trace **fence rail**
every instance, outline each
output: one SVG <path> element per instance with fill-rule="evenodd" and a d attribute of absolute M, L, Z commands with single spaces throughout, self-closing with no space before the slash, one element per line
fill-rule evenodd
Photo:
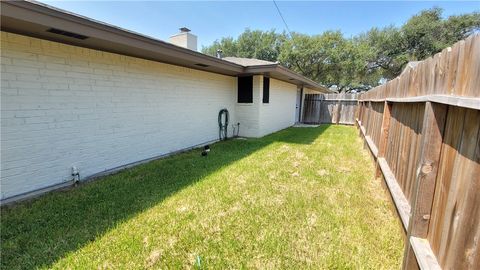
<path fill-rule="evenodd" d="M 407 237 L 403 265 L 403 269 L 480 269 L 480 35 L 476 34 L 413 66 L 408 66 L 399 77 L 360 96 L 357 123 L 361 133 L 377 164 L 377 174 L 383 177 L 403 225 Z"/>
<path fill-rule="evenodd" d="M 344 93 L 340 94 L 306 94 L 304 99 L 303 122 L 306 123 L 313 123 L 317 124 L 322 123 L 349 124 L 355 124 L 355 113 L 357 109 L 357 103 L 358 95 L 354 94 L 347 94 Z"/>

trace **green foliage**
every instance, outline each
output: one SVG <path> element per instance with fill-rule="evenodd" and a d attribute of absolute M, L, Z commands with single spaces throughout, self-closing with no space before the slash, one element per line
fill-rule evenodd
<path fill-rule="evenodd" d="M 335 85 L 342 89 L 350 85 L 359 84 L 357 71 L 361 70 L 364 64 L 358 49 L 352 41 L 344 38 L 340 31 L 327 31 L 320 35 L 310 36 L 302 34 L 294 33 L 292 39 L 285 41 L 279 59 L 280 63 L 287 67 L 304 75 L 329 87 Z"/>
<path fill-rule="evenodd" d="M 224 56 L 235 56 L 239 55 L 238 52 L 236 40 L 235 40 L 231 37 L 225 37 L 220 40 L 216 40 L 211 46 L 205 47 L 202 48 L 202 53 L 207 54 L 212 56 L 216 56 L 216 51 L 221 48 L 222 51 Z"/>
<path fill-rule="evenodd" d="M 366 69 L 370 72 L 375 74 L 378 79 L 381 77 L 392 78 L 398 75 L 402 70 L 405 64 L 409 62 L 411 58 L 408 52 L 404 50 L 403 46 L 400 46 L 402 35 L 398 29 L 392 26 L 390 26 L 382 29 L 373 28 L 367 32 L 361 34 L 354 38 L 355 41 L 358 46 L 362 46 L 366 63 Z"/>
<path fill-rule="evenodd" d="M 203 53 L 215 56 L 217 49 L 222 49 L 224 57 L 229 56 L 260 59 L 268 61 L 277 61 L 280 51 L 280 49 L 283 43 L 287 39 L 285 34 L 281 34 L 277 33 L 273 30 L 263 32 L 259 30 L 252 31 L 247 29 L 235 40 L 231 37 L 222 38 L 221 40 L 217 40 L 210 46 L 202 48 Z"/>
<path fill-rule="evenodd" d="M 401 27 L 390 26 L 383 28 L 373 28 L 366 32 L 350 38 L 345 38 L 340 31 L 327 31 L 321 34 L 311 36 L 299 33 L 292 33 L 291 39 L 284 33 L 279 34 L 272 30 L 268 31 L 252 30 L 248 29 L 236 39 L 230 37 L 215 41 L 211 46 L 204 47 L 202 51 L 207 54 L 215 55 L 217 49 L 221 48 L 226 56 L 254 58 L 270 61 L 278 61 L 283 65 L 326 86 L 336 86 L 339 91 L 360 90 L 367 90 L 377 85 L 382 78 L 391 79 L 399 75 L 408 62 L 422 60 L 463 39 L 475 32 L 480 30 L 480 12 L 475 12 L 443 18 L 441 8 L 433 8 L 420 12 L 412 17 Z"/>
<path fill-rule="evenodd" d="M 372 49 L 370 54 L 367 59 L 368 63 L 368 69 L 373 70 L 378 69 L 382 77 L 391 79 L 399 75 L 405 66 L 410 61 L 418 61 L 427 58 L 460 40 L 464 39 L 476 31 L 480 30 L 480 13 L 476 12 L 457 16 L 451 16 L 446 19 L 442 19 L 442 9 L 438 8 L 431 9 L 422 11 L 408 20 L 402 27 L 398 28 L 392 26 L 381 29 L 374 28 L 364 34 L 359 35 L 358 39 L 359 43 L 365 44 Z"/>

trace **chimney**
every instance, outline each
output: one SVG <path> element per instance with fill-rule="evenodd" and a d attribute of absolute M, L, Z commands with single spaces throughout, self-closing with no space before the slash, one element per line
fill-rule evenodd
<path fill-rule="evenodd" d="M 195 51 L 197 51 L 197 36 L 194 35 L 190 33 L 191 30 L 185 27 L 183 27 L 179 29 L 180 31 L 181 32 L 170 37 L 169 42 L 178 46 L 179 46 Z"/>
<path fill-rule="evenodd" d="M 217 49 L 216 53 L 216 57 L 220 59 L 223 58 L 223 51 L 221 49 Z"/>

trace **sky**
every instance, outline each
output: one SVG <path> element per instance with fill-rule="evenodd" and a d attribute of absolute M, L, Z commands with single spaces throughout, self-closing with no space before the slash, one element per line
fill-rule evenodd
<path fill-rule="evenodd" d="M 209 45 L 214 41 L 227 36 L 236 37 L 247 28 L 254 30 L 275 30 L 282 33 L 286 28 L 272 0 L 255 2 L 243 1 L 98 1 L 41 1 L 41 2 L 85 16 L 143 34 L 167 41 L 170 36 L 179 32 L 179 28 L 185 26 L 191 29 L 193 34 L 198 35 L 198 48 Z M 444 17 L 476 11 L 480 11 L 480 2 L 474 1 L 465 2 L 461 1 L 357 1 L 283 1 L 277 0 L 277 4 L 290 30 L 311 35 L 321 33 L 327 30 L 339 30 L 347 37 L 367 31 L 372 27 L 383 27 L 391 25 L 401 26 L 413 15 L 424 9 L 436 6 L 444 9 Z"/>

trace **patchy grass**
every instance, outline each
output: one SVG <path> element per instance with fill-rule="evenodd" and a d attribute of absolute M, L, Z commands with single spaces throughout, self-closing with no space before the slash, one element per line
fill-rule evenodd
<path fill-rule="evenodd" d="M 373 167 L 353 127 L 337 126 L 322 126 L 318 128 L 291 128 L 260 139 L 234 140 L 214 144 L 208 157 L 201 157 L 199 149 L 132 168 L 65 192 L 52 193 L 39 199 L 2 210 L 1 233 L 1 265 L 2 269 L 31 268 L 133 269 L 148 268 L 247 268 L 279 269 L 332 268 L 399 269 L 403 246 L 399 222 L 391 211 L 387 197 L 378 180 L 374 180 Z"/>

